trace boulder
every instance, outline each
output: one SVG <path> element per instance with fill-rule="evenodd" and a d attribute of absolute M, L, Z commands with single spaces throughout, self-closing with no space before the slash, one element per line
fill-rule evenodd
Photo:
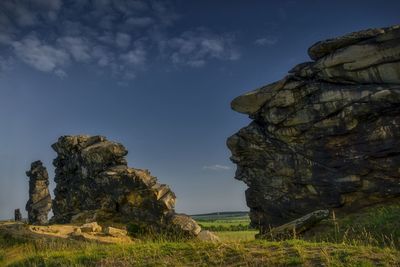
<path fill-rule="evenodd" d="M 227 140 L 227 144 L 232 153 L 231 159 L 237 166 L 235 178 L 245 182 L 249 187 L 246 191 L 247 204 L 250 208 L 251 225 L 266 233 L 272 227 L 284 224 L 318 209 L 336 209 L 340 212 L 346 212 L 390 199 L 400 197 L 400 172 L 398 167 L 400 163 L 400 30 L 399 26 L 368 30 L 317 43 L 309 51 L 315 61 L 299 64 L 285 77 L 279 81 L 238 97 L 232 101 L 232 109 L 249 115 L 252 121 L 248 126 L 241 129 Z"/>
<path fill-rule="evenodd" d="M 169 223 L 178 233 L 180 232 L 184 234 L 186 236 L 192 237 L 197 236 L 201 231 L 201 227 L 197 224 L 198 223 L 189 216 L 185 214 L 174 214 L 168 219 Z"/>
<path fill-rule="evenodd" d="M 102 232 L 102 227 L 96 222 L 91 222 L 93 223 L 88 223 L 84 224 L 79 228 L 81 233 L 94 232 Z"/>
<path fill-rule="evenodd" d="M 220 242 L 220 238 L 212 232 L 207 230 L 202 230 L 197 236 L 198 239 L 202 241 L 215 242 Z"/>
<path fill-rule="evenodd" d="M 28 222 L 31 224 L 35 224 L 42 225 L 48 223 L 48 214 L 51 209 L 52 205 L 51 197 L 48 189 L 49 181 L 48 174 L 46 169 L 43 165 L 41 161 L 36 161 L 31 164 L 31 169 L 25 173 L 30 178 L 29 183 L 29 199 L 26 205 L 26 209 L 28 213 Z"/>
<path fill-rule="evenodd" d="M 116 237 L 127 236 L 127 232 L 126 230 L 112 227 L 107 227 L 105 228 L 104 229 L 104 233 L 111 236 Z"/>

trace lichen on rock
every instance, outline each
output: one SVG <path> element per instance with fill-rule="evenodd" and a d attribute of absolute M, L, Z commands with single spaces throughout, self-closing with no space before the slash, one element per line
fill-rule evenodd
<path fill-rule="evenodd" d="M 284 79 L 238 97 L 232 101 L 232 109 L 249 115 L 252 120 L 250 124 L 229 138 L 227 144 L 232 153 L 231 159 L 237 166 L 236 179 L 244 181 L 249 187 L 246 192 L 247 204 L 250 208 L 251 225 L 261 228 L 261 232 L 267 232 L 270 226 L 276 226 L 300 217 L 317 209 L 338 209 L 344 212 L 388 199 L 400 196 L 400 94 L 400 26 L 367 30 L 337 38 L 319 42 L 309 49 L 309 55 L 316 61 L 299 64 Z"/>

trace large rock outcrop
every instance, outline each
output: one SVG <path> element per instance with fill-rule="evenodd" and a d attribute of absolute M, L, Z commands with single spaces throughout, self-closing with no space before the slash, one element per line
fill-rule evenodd
<path fill-rule="evenodd" d="M 269 228 L 292 220 L 317 209 L 333 208 L 343 212 L 400 196 L 400 26 L 394 26 L 389 28 L 365 30 L 334 39 L 318 42 L 309 49 L 309 55 L 314 61 L 300 64 L 291 70 L 288 76 L 279 81 L 233 99 L 232 108 L 236 111 L 248 114 L 252 120 L 250 124 L 229 138 L 227 144 L 232 153 L 231 159 L 237 166 L 236 179 L 244 181 L 249 187 L 245 193 L 253 226 L 259 226 L 262 232 L 266 232 Z"/>
<path fill-rule="evenodd" d="M 93 221 L 104 222 L 129 223 L 135 224 L 140 228 L 151 228 L 155 231 L 174 230 L 193 236 L 198 234 L 197 223 L 188 216 L 176 214 L 174 210 L 175 200 L 175 195 L 167 185 L 157 183 L 156 177 L 151 176 L 148 170 L 129 168 L 125 159 L 128 152 L 122 144 L 112 142 L 101 136 L 80 136 L 63 136 L 59 138 L 58 142 L 52 145 L 58 156 L 53 163 L 56 168 L 55 181 L 57 185 L 55 189 L 55 198 L 53 202 L 53 210 L 54 216 L 51 221 L 57 223 L 82 222 L 89 222 Z"/>
<path fill-rule="evenodd" d="M 26 209 L 28 213 L 28 222 L 31 224 L 35 224 L 42 225 L 48 223 L 48 214 L 51 209 L 52 202 L 48 187 L 49 183 L 49 179 L 47 170 L 43 165 L 41 161 L 36 161 L 31 164 L 31 169 L 25 173 L 30 178 L 29 183 L 29 199 L 26 205 Z"/>

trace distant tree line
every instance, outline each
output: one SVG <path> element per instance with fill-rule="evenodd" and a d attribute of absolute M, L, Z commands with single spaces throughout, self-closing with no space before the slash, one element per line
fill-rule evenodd
<path fill-rule="evenodd" d="M 249 226 L 251 225 L 245 225 L 241 224 L 235 225 L 215 225 L 205 226 L 201 224 L 198 225 L 200 225 L 202 229 L 212 231 L 216 231 L 214 232 L 221 231 L 240 231 L 253 230 L 255 229 Z"/>

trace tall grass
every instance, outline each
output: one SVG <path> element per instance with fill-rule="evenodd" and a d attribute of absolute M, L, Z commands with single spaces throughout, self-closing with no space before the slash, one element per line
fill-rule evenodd
<path fill-rule="evenodd" d="M 397 249 L 400 249 L 400 204 L 394 203 L 394 204 L 383 206 L 377 206 L 365 209 L 357 213 L 339 218 L 333 212 L 330 219 L 323 222 L 317 227 L 305 235 L 305 239 L 319 242 L 324 241 L 352 245 L 356 245 L 386 247 Z"/>

